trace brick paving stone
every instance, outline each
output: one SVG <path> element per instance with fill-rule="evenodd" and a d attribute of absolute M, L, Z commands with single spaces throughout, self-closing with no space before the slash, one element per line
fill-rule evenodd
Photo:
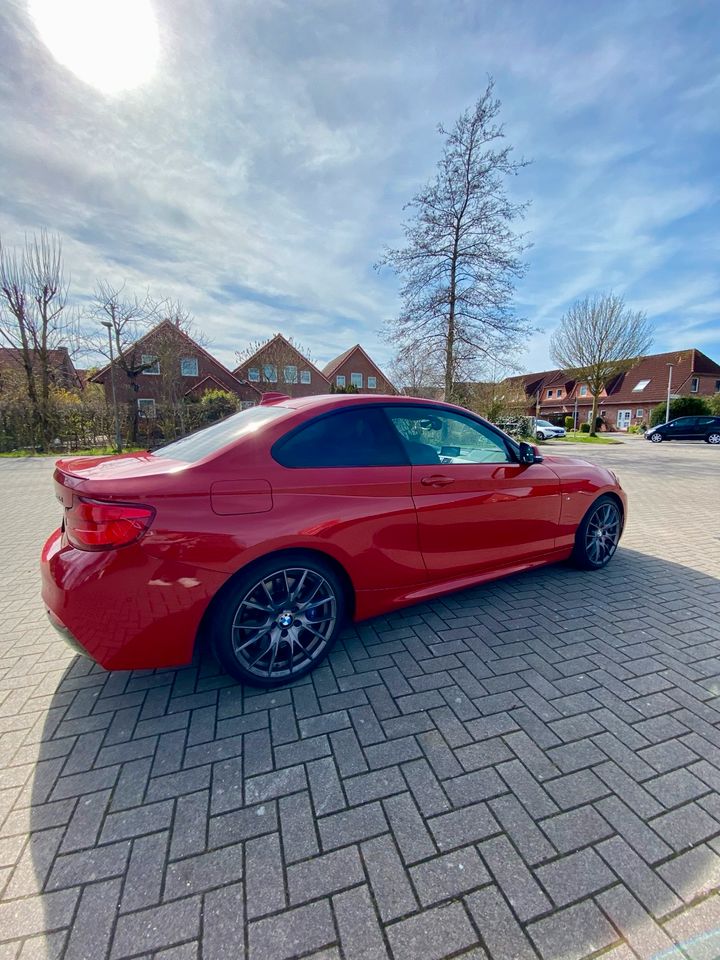
<path fill-rule="evenodd" d="M 561 957 L 565 960 L 579 960 L 594 952 L 610 946 L 620 938 L 608 921 L 592 901 L 588 901 L 568 907 L 530 925 L 528 930 L 541 955 L 544 960 L 556 960 Z"/>
<path fill-rule="evenodd" d="M 426 907 L 445 899 L 458 897 L 464 893 L 489 882 L 490 877 L 475 848 L 471 846 L 432 859 L 411 868 L 410 875 L 421 904 Z"/>
<path fill-rule="evenodd" d="M 248 932 L 249 944 L 249 960 L 289 960 L 335 942 L 336 936 L 331 909 L 328 901 L 321 901 L 296 908 L 250 924 Z"/>
<path fill-rule="evenodd" d="M 367 841 L 361 845 L 362 854 L 372 891 L 382 919 L 386 923 L 417 909 L 417 901 L 393 839 L 390 834 Z"/>
<path fill-rule="evenodd" d="M 623 545 L 608 570 L 586 575 L 552 566 L 348 628 L 328 660 L 314 674 L 276 692 L 242 689 L 204 652 L 185 669 L 107 673 L 67 649 L 45 623 L 35 572 L 38 545 L 57 519 L 49 461 L 0 461 L 0 485 L 13 491 L 13 512 L 2 512 L 0 638 L 0 958 L 155 957 L 159 960 L 206 960 L 217 957 L 346 959 L 461 954 L 465 960 L 573 960 L 606 951 L 601 960 L 637 960 L 708 929 L 720 882 L 720 628 L 720 558 L 707 504 L 717 512 L 715 465 L 702 445 L 667 445 L 658 450 L 628 438 L 623 446 L 583 449 L 582 455 L 618 470 L 630 490 L 631 512 Z M 710 960 L 706 944 L 691 948 L 688 960 Z"/>
<path fill-rule="evenodd" d="M 511 911 L 499 890 L 495 887 L 487 887 L 468 896 L 465 901 L 477 928 L 491 956 L 500 960 L 537 960 L 537 955 Z"/>
<path fill-rule="evenodd" d="M 367 887 L 363 886 L 337 895 L 333 897 L 333 906 L 345 960 L 382 960 L 389 955 L 386 948 L 382 932 Z"/>
<path fill-rule="evenodd" d="M 458 903 L 432 908 L 406 920 L 399 921 L 389 926 L 387 932 L 395 960 L 416 960 L 421 957 L 425 960 L 437 960 L 474 945 L 477 941 L 477 936 L 463 907 Z"/>
<path fill-rule="evenodd" d="M 479 849 L 493 876 L 518 917 L 523 922 L 546 912 L 551 906 L 550 902 L 531 874 L 528 868 L 506 838 L 498 837 L 480 844 Z"/>
<path fill-rule="evenodd" d="M 550 864 L 537 869 L 536 876 L 550 895 L 555 904 L 561 907 L 573 902 L 584 899 L 599 890 L 615 882 L 615 876 L 594 850 L 590 848 L 584 848 L 583 850 L 564 856 Z"/>

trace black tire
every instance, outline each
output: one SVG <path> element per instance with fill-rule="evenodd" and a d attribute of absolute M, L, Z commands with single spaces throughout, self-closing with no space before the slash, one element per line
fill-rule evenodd
<path fill-rule="evenodd" d="M 597 499 L 587 511 L 577 530 L 572 558 L 574 565 L 580 569 L 595 570 L 601 569 L 609 563 L 616 551 L 623 528 L 623 518 L 622 509 L 615 497 L 604 495 Z"/>
<path fill-rule="evenodd" d="M 212 648 L 223 668 L 239 681 L 255 686 L 270 688 L 294 681 L 314 669 L 332 648 L 342 627 L 346 610 L 346 599 L 342 582 L 330 564 L 310 554 L 298 552 L 260 561 L 239 574 L 219 601 L 210 619 L 209 631 Z"/>
<path fill-rule="evenodd" d="M 706 438 L 706 442 L 713 445 L 720 445 L 720 432 L 712 431 Z"/>

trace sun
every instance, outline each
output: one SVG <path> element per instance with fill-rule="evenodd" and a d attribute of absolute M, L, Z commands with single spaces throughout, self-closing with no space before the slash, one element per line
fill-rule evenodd
<path fill-rule="evenodd" d="M 29 0 L 29 9 L 41 38 L 57 61 L 69 69 L 81 80 L 106 94 L 114 94 L 137 87 L 148 81 L 154 72 L 159 55 L 158 26 L 150 0 Z"/>

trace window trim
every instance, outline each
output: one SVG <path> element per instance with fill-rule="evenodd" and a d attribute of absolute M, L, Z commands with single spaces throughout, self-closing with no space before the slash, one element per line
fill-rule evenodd
<path fill-rule="evenodd" d="M 345 387 L 346 385 L 346 379 L 345 375 L 337 375 L 336 378 L 336 386 L 341 387 Z"/>
<path fill-rule="evenodd" d="M 299 379 L 298 378 L 299 374 L 297 365 L 288 364 L 283 366 L 283 382 L 286 384 L 295 385 L 299 383 Z M 288 379 L 288 371 L 294 371 L 295 379 Z"/>
<path fill-rule="evenodd" d="M 351 372 L 350 377 L 350 385 L 355 387 L 358 389 L 364 389 L 364 377 L 362 372 Z M 356 378 L 360 381 L 356 383 L 353 382 L 353 378 Z"/>
<path fill-rule="evenodd" d="M 141 419 L 157 419 L 157 406 L 155 398 L 137 398 L 138 417 Z M 152 415 L 150 416 L 144 413 L 141 404 L 152 404 Z"/>
<path fill-rule="evenodd" d="M 700 386 L 700 378 L 696 376 L 691 377 L 690 393 L 698 393 Z"/>
<path fill-rule="evenodd" d="M 276 452 L 288 439 L 311 422 L 337 415 L 349 409 L 380 409 L 386 417 L 390 429 L 396 430 L 387 415 L 387 410 L 397 407 L 409 407 L 420 410 L 441 411 L 463 417 L 480 425 L 498 437 L 506 447 L 510 457 L 509 464 L 522 465 L 520 460 L 519 443 L 495 425 L 467 410 L 460 412 L 453 406 L 438 402 L 428 403 L 409 402 L 389 403 L 385 401 L 372 401 L 345 406 L 319 414 L 293 427 L 275 441 L 270 448 L 271 457 L 280 466 L 289 470 L 299 469 L 326 470 L 388 469 L 388 465 L 368 465 L 361 467 L 326 467 L 322 466 L 306 467 L 287 467 L 277 459 Z M 456 464 L 449 466 L 462 467 L 488 467 L 497 468 L 499 464 L 495 462 L 482 463 Z M 412 466 L 404 448 L 400 443 L 401 452 L 408 462 L 397 466 Z"/>
<path fill-rule="evenodd" d="M 307 369 L 299 371 L 300 378 L 299 383 L 307 385 L 312 383 L 312 378 L 311 371 Z"/>
<path fill-rule="evenodd" d="M 552 389 L 547 389 L 546 394 L 546 398 L 549 399 L 553 397 L 554 395 L 554 390 Z"/>
<path fill-rule="evenodd" d="M 579 386 L 579 396 L 582 397 L 586 397 L 588 394 L 588 386 L 585 384 L 583 384 Z"/>
<path fill-rule="evenodd" d="M 269 383 L 278 383 L 278 374 L 279 376 L 278 365 L 275 363 L 267 363 L 262 365 L 261 370 L 262 382 Z M 274 378 L 267 375 L 267 369 L 274 369 Z"/>
<path fill-rule="evenodd" d="M 377 389 L 377 377 L 368 375 L 367 380 L 367 389 Z"/>
<path fill-rule="evenodd" d="M 153 359 L 154 361 L 153 365 L 158 367 L 156 370 L 148 369 L 143 370 L 143 375 L 161 376 L 160 359 L 156 354 L 141 354 L 141 366 Z"/>
<path fill-rule="evenodd" d="M 199 377 L 199 361 L 197 357 L 181 357 L 180 362 L 180 372 L 181 376 L 188 377 Z M 185 373 L 183 369 L 183 365 L 189 362 L 194 363 L 195 367 L 195 373 Z"/>
<path fill-rule="evenodd" d="M 247 378 L 249 382 L 260 382 L 261 378 L 261 371 L 259 367 L 251 367 L 253 368 L 248 368 L 247 373 L 248 374 Z M 255 374 L 255 376 L 252 375 Z"/>

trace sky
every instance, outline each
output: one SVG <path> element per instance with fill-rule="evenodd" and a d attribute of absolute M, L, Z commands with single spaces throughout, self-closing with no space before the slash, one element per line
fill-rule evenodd
<path fill-rule="evenodd" d="M 291 335 L 322 363 L 358 341 L 383 365 L 393 355 L 382 328 L 399 310 L 397 278 L 373 267 L 385 248 L 402 242 L 403 206 L 433 173 L 443 145 L 436 124 L 450 125 L 482 92 L 493 75 L 508 143 L 531 164 L 508 184 L 513 199 L 531 202 L 522 228 L 530 243 L 526 275 L 516 288 L 515 307 L 538 331 L 514 360 L 518 370 L 547 369 L 549 335 L 574 298 L 612 289 L 634 309 L 645 310 L 655 326 L 654 351 L 696 347 L 720 361 L 720 19 L 716 0 L 565 2 L 362 0 L 110 0 L 121 20 L 109 23 L 100 0 L 78 14 L 86 0 L 4 0 L 0 8 L 0 237 L 9 247 L 40 227 L 61 233 L 72 296 L 82 305 L 99 279 L 183 301 L 220 359 L 233 366 L 236 350 L 278 331 Z"/>

